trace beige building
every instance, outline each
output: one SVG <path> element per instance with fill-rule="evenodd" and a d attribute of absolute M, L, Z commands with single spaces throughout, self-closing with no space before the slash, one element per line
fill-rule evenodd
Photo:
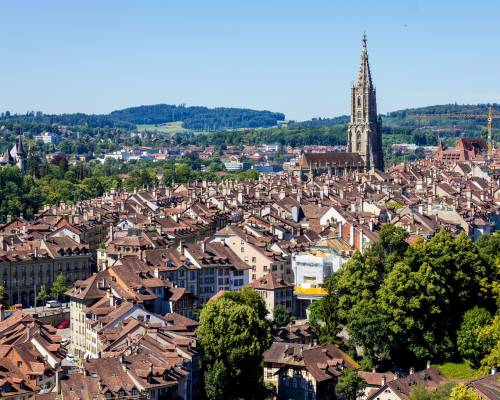
<path fill-rule="evenodd" d="M 32 241 L 18 244 L 0 253 L 0 282 L 4 287 L 10 304 L 21 304 L 25 307 L 34 306 L 37 292 L 43 284 L 49 289 L 58 274 L 63 274 L 66 279 L 66 283 L 70 284 L 75 280 L 87 278 L 90 274 L 90 256 L 88 245 L 80 244 L 67 237 L 55 237 L 36 241 Z"/>
<path fill-rule="evenodd" d="M 291 315 L 293 311 L 293 284 L 287 283 L 282 278 L 278 278 L 274 273 L 269 273 L 256 280 L 251 282 L 249 286 L 253 288 L 265 302 L 268 311 L 271 318 L 276 306 L 282 306 Z"/>
<path fill-rule="evenodd" d="M 212 240 L 213 241 L 222 241 L 242 260 L 251 267 L 249 278 L 251 282 L 260 278 L 272 272 L 276 276 L 288 282 L 293 282 L 293 275 L 290 258 L 271 250 L 267 243 L 249 234 L 239 227 L 231 225 L 217 231 Z"/>

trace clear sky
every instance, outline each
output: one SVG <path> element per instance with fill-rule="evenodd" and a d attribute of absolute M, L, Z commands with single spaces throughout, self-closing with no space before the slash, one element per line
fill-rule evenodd
<path fill-rule="evenodd" d="M 330 117 L 349 113 L 349 87 L 356 77 L 360 58 L 362 33 L 366 30 L 373 79 L 377 89 L 379 113 L 409 107 L 447 103 L 500 102 L 500 0 L 392 0 L 326 1 L 314 0 L 178 1 L 120 0 L 0 0 L 0 111 L 22 112 L 40 110 L 47 113 L 77 112 L 102 113 L 129 106 L 160 103 L 244 107 L 284 112 L 289 119 L 307 119 L 313 117 Z"/>

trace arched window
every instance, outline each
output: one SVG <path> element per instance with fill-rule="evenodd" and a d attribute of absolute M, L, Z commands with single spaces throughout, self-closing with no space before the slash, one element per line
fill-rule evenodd
<path fill-rule="evenodd" d="M 358 96 L 357 101 L 357 106 L 360 107 L 361 107 L 361 96 Z"/>

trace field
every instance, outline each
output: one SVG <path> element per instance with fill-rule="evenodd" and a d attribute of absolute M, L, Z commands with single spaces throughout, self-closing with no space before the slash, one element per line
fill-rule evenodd
<path fill-rule="evenodd" d="M 141 132 L 144 131 L 153 131 L 165 133 L 170 134 L 181 132 L 186 132 L 187 130 L 182 127 L 182 121 L 175 121 L 175 122 L 160 124 L 141 124 L 137 125 L 137 130 Z"/>

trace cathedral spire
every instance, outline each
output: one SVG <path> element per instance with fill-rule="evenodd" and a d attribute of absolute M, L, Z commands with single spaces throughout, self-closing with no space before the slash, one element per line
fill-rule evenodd
<path fill-rule="evenodd" d="M 362 49 L 361 61 L 357 85 L 362 87 L 369 88 L 373 87 L 372 82 L 370 68 L 368 59 L 367 46 L 367 36 L 364 32 L 362 39 L 363 48 Z"/>
<path fill-rule="evenodd" d="M 348 130 L 348 146 L 349 152 L 357 153 L 362 156 L 367 170 L 374 167 L 380 170 L 384 169 L 381 136 L 381 121 L 378 117 L 377 112 L 376 93 L 372 81 L 368 58 L 366 33 L 362 38 L 362 47 L 361 62 L 359 70 L 358 79 L 351 89 L 351 118 Z"/>

